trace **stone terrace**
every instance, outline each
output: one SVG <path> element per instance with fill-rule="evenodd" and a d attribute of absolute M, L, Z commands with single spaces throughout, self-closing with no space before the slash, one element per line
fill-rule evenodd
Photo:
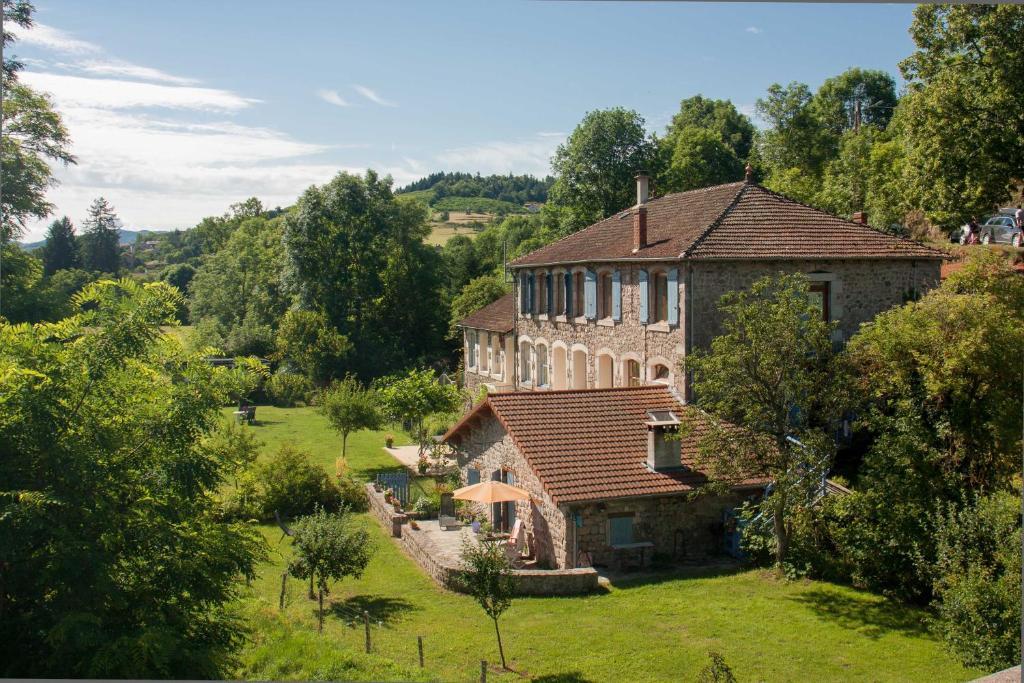
<path fill-rule="evenodd" d="M 372 513 L 390 535 L 394 537 L 402 548 L 440 585 L 451 590 L 463 591 L 459 578 L 462 572 L 460 556 L 463 541 L 477 542 L 474 534 L 466 527 L 455 530 L 443 530 L 436 520 L 417 520 L 419 529 L 412 529 L 407 514 L 395 512 L 393 506 L 385 501 L 383 493 L 376 491 L 371 483 L 366 488 Z M 571 595 L 592 592 L 598 588 L 598 573 L 594 568 L 554 570 L 524 569 L 512 570 L 519 595 Z"/>

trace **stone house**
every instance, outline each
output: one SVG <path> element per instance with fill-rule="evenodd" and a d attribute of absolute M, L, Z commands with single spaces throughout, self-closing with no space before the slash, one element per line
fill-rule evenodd
<path fill-rule="evenodd" d="M 646 175 L 637 176 L 637 205 L 513 261 L 510 265 L 513 275 L 513 293 L 462 321 L 465 385 L 473 391 L 485 383 L 493 391 L 626 387 L 657 383 L 676 387 L 685 398 L 691 390 L 679 364 L 692 349 L 708 346 L 722 328 L 717 303 L 723 293 L 743 289 L 762 276 L 783 272 L 803 272 L 811 282 L 811 295 L 826 319 L 838 321 L 835 343 L 843 343 L 865 322 L 938 284 L 943 252 L 869 228 L 862 213 L 849 221 L 802 204 L 753 183 L 748 180 L 649 199 Z"/>
<path fill-rule="evenodd" d="M 524 520 L 528 545 L 539 565 L 562 569 L 592 565 L 618 567 L 624 564 L 648 563 L 655 553 L 681 560 L 698 561 L 722 551 L 725 541 L 724 516 L 746 497 L 759 497 L 766 481 L 754 478 L 734 483 L 731 495 L 692 495 L 708 479 L 693 466 L 697 445 L 706 428 L 702 413 L 692 405 L 684 405 L 672 387 L 657 384 L 637 387 L 539 392 L 508 392 L 489 395 L 448 432 L 443 439 L 455 448 L 464 481 L 470 484 L 489 479 L 500 480 L 530 491 L 531 500 L 482 506 L 477 511 L 500 529 L 509 530 L 516 519 Z"/>

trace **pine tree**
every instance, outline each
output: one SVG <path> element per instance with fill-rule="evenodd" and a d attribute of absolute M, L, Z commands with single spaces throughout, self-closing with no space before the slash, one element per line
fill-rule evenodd
<path fill-rule="evenodd" d="M 119 247 L 121 223 L 112 206 L 102 197 L 98 197 L 90 206 L 88 218 L 85 222 L 85 228 L 82 238 L 82 259 L 85 269 L 95 272 L 117 273 L 120 263 Z"/>
<path fill-rule="evenodd" d="M 69 218 L 65 216 L 53 222 L 50 226 L 47 233 L 46 242 L 42 250 L 44 265 L 44 274 L 48 276 L 59 270 L 79 267 L 80 263 L 74 227 Z"/>

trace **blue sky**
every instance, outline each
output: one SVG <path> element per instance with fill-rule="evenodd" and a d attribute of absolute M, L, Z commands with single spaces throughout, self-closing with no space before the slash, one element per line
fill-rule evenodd
<path fill-rule="evenodd" d="M 36 28 L 20 36 L 12 51 L 26 62 L 24 81 L 51 94 L 70 128 L 79 165 L 58 171 L 62 184 L 48 195 L 60 213 L 80 222 L 92 197 L 107 196 L 128 227 L 187 228 L 205 215 L 223 213 L 229 204 L 255 194 L 269 206 L 290 204 L 307 185 L 324 182 L 339 170 L 377 169 L 403 184 L 434 170 L 547 174 L 550 155 L 588 110 L 620 105 L 640 111 L 652 131 L 662 132 L 681 99 L 695 94 L 730 99 L 747 114 L 772 82 L 803 81 L 813 86 L 851 66 L 885 69 L 897 76 L 897 63 L 914 49 L 908 34 L 912 5 L 722 3 L 452 2 L 138 2 L 37 0 Z M 46 228 L 39 223 L 27 237 L 38 238 Z"/>

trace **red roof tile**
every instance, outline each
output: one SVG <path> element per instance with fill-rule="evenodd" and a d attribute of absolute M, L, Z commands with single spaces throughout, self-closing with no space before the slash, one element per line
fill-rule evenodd
<path fill-rule="evenodd" d="M 512 331 L 514 324 L 515 307 L 512 292 L 475 311 L 458 323 L 462 327 L 505 333 Z"/>
<path fill-rule="evenodd" d="M 651 200 L 647 204 L 648 245 L 633 254 L 632 210 L 626 210 L 515 260 L 511 265 L 522 266 L 585 261 L 610 261 L 626 259 L 758 259 L 912 258 L 937 259 L 946 257 L 945 253 L 910 240 L 896 237 L 802 204 L 755 184 L 739 182 L 668 195 Z"/>
<path fill-rule="evenodd" d="M 645 387 L 538 392 L 517 392 L 492 394 L 446 434 L 445 439 L 457 440 L 481 415 L 492 414 L 498 419 L 554 501 L 559 504 L 624 497 L 675 494 L 691 490 L 708 480 L 705 475 L 693 469 L 697 446 L 707 427 L 700 411 L 691 406 L 684 406 L 665 385 Z M 672 410 L 689 427 L 683 430 L 680 470 L 653 471 L 647 467 L 647 412 L 654 410 Z M 752 479 L 742 483 L 756 485 L 764 481 Z"/>

